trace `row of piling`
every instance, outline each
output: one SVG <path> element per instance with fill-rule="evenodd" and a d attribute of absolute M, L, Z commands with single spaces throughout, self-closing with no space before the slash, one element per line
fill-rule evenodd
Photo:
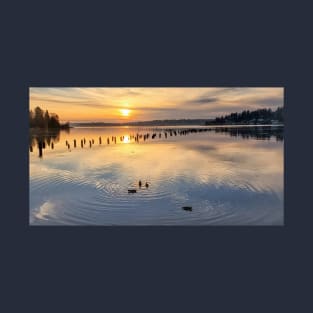
<path fill-rule="evenodd" d="M 106 138 L 106 142 L 109 146 L 109 144 L 117 144 L 119 138 L 119 142 L 125 142 L 126 137 L 128 142 L 134 141 L 138 143 L 141 141 L 145 141 L 151 138 L 152 139 L 158 138 L 161 139 L 162 135 L 166 139 L 170 136 L 178 136 L 176 135 L 184 136 L 193 133 L 208 131 L 213 130 L 208 128 L 203 128 L 198 129 L 194 128 L 190 128 L 188 129 L 184 129 L 176 130 L 170 129 L 156 130 L 152 133 L 148 132 L 143 134 L 138 133 L 126 136 L 110 136 Z M 91 139 L 87 141 L 85 137 L 82 139 L 80 139 L 80 147 L 83 148 L 87 146 L 90 148 L 95 144 L 95 140 Z M 42 156 L 42 150 L 46 148 L 46 144 L 45 141 L 38 141 L 39 155 Z M 79 140 L 73 138 L 73 148 L 77 148 Z M 105 142 L 105 138 L 100 137 L 99 135 L 98 140 L 99 145 L 101 145 Z M 68 150 L 71 150 L 71 143 L 66 139 L 65 143 Z M 54 149 L 54 144 L 52 141 L 51 145 L 51 149 Z M 33 152 L 33 148 L 30 144 L 30 152 Z"/>

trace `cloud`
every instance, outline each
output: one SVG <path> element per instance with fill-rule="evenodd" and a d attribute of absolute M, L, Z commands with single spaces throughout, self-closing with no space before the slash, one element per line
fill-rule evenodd
<path fill-rule="evenodd" d="M 175 111 L 179 110 L 179 108 L 173 107 L 156 107 L 142 106 L 139 106 L 133 110 L 144 111 L 158 111 L 162 112 Z"/>
<path fill-rule="evenodd" d="M 218 101 L 218 97 L 204 98 L 201 97 L 196 99 L 190 100 L 186 103 L 189 104 L 199 104 L 199 105 L 211 103 L 216 102 Z"/>
<path fill-rule="evenodd" d="M 35 217 L 39 219 L 46 219 L 55 212 L 54 211 L 54 210 L 56 206 L 55 204 L 49 201 L 46 202 L 45 202 L 37 209 L 37 213 L 35 213 Z"/>
<path fill-rule="evenodd" d="M 125 93 L 125 95 L 135 96 L 139 96 L 143 93 L 137 91 L 129 90 L 128 89 Z"/>
<path fill-rule="evenodd" d="M 258 104 L 259 105 L 268 107 L 273 106 L 283 106 L 283 101 L 285 100 L 281 97 L 265 97 L 267 98 L 255 99 L 254 104 Z"/>
<path fill-rule="evenodd" d="M 149 88 L 145 87 L 140 88 L 134 87 L 121 87 L 85 88 L 81 87 L 51 88 L 34 88 L 30 88 L 30 107 L 33 108 L 38 105 L 44 109 L 57 112 L 62 120 L 98 120 L 121 119 L 117 110 L 126 107 L 135 113 L 130 115 L 130 119 L 137 120 L 142 118 L 146 120 L 152 119 L 203 118 L 212 118 L 234 112 L 240 112 L 247 109 L 251 110 L 269 107 L 273 109 L 279 106 L 283 106 L 284 97 L 283 92 L 284 89 L 280 87 L 270 88 L 272 87 L 201 87 L 197 88 L 191 87 L 180 88 L 164 87 L 160 88 L 154 87 Z"/>
<path fill-rule="evenodd" d="M 61 96 L 59 92 L 56 96 L 51 96 L 51 94 L 45 94 L 41 92 L 37 93 L 38 92 L 33 92 L 31 95 L 31 101 L 36 103 L 40 106 L 49 104 L 62 105 L 65 107 L 69 105 L 70 106 L 80 106 L 86 107 L 103 109 L 112 108 L 116 108 L 116 106 L 110 104 L 100 103 L 95 103 L 100 101 L 99 100 L 95 98 L 90 98 L 82 96 L 77 95 L 75 96 L 71 96 L 67 94 Z M 53 95 L 53 90 L 52 93 Z"/>

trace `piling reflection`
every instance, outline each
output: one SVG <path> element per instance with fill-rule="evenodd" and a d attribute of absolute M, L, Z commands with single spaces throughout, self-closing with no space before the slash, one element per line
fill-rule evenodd
<path fill-rule="evenodd" d="M 73 128 L 68 136 L 61 132 L 59 141 L 54 150 L 50 149 L 46 140 L 40 147 L 45 159 L 39 159 L 36 152 L 30 156 L 30 216 L 32 224 L 123 225 L 187 225 L 206 225 L 210 224 L 227 225 L 283 225 L 283 143 L 275 139 L 284 129 L 264 128 L 215 127 L 199 129 L 177 128 L 170 130 L 161 129 Z M 34 142 L 39 149 L 37 138 Z M 68 151 L 69 144 L 73 152 Z M 77 148 L 73 147 L 76 139 Z"/>
<path fill-rule="evenodd" d="M 71 134 L 68 129 L 62 137 L 63 139 L 59 146 L 64 147 L 65 145 L 67 151 L 77 150 L 86 147 L 90 149 L 100 146 L 111 146 L 117 144 L 128 144 L 132 143 L 140 144 L 159 141 L 181 141 L 192 135 L 190 140 L 195 140 L 198 134 L 208 136 L 213 133 L 221 135 L 228 135 L 232 137 L 240 137 L 244 139 L 270 140 L 283 141 L 284 137 L 284 127 L 279 125 L 275 126 L 237 126 L 232 125 L 228 126 L 190 127 L 154 128 L 128 128 L 126 131 L 125 128 L 74 128 Z M 43 157 L 43 151 L 49 146 L 53 151 L 56 143 L 60 141 L 60 130 L 56 131 L 32 131 L 30 138 L 29 151 L 33 153 L 33 148 L 36 146 L 39 152 L 39 157 Z"/>
<path fill-rule="evenodd" d="M 282 125 L 274 126 L 270 126 L 266 125 L 262 126 L 236 126 L 230 125 L 228 126 L 207 127 L 197 128 L 195 127 L 191 128 L 187 128 L 176 130 L 178 129 L 168 128 L 163 130 L 165 137 L 170 136 L 178 136 L 176 135 L 185 136 L 191 134 L 210 132 L 221 133 L 226 133 L 233 137 L 237 137 L 257 139 L 265 140 L 267 139 L 276 138 L 277 141 L 283 141 L 283 134 L 284 128 Z M 155 133 L 151 136 L 153 140 L 156 135 Z"/>

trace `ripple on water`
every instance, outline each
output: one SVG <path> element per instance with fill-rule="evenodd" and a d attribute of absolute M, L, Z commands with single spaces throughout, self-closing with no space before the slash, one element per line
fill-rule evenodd
<path fill-rule="evenodd" d="M 207 172 L 200 173 L 198 181 L 192 182 L 188 174 L 181 172 L 169 177 L 166 172 L 162 173 L 157 177 L 149 177 L 150 188 L 138 187 L 137 182 L 128 177 L 121 179 L 99 175 L 91 176 L 79 175 L 70 171 L 51 170 L 50 172 L 38 172 L 32 175 L 30 183 L 31 195 L 31 223 L 38 223 L 93 224 L 169 224 L 173 225 L 177 224 L 188 225 L 197 224 L 240 225 L 270 223 L 267 216 L 272 215 L 274 221 L 280 219 L 283 212 L 280 199 L 276 192 L 265 184 L 261 185 L 246 181 L 238 181 L 233 171 L 229 170 L 224 181 L 218 181 L 214 175 L 209 176 Z M 193 208 L 192 212 L 186 212 L 180 208 L 185 205 L 191 205 Z M 135 187 L 138 191 L 134 194 L 128 194 L 128 187 Z M 42 198 L 47 199 L 43 202 L 39 202 Z M 271 212 L 276 209 L 276 213 Z M 57 205 L 52 204 L 56 201 Z"/>

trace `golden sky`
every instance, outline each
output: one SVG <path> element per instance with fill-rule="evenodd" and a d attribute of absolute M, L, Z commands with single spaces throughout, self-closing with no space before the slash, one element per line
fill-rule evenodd
<path fill-rule="evenodd" d="M 275 109 L 279 106 L 283 106 L 284 89 L 279 87 L 257 88 L 244 87 L 240 88 L 150 88 L 131 88 L 121 87 L 91 88 L 87 87 L 79 88 L 65 87 L 55 88 L 31 87 L 29 95 L 30 99 L 30 109 L 40 106 L 44 110 L 58 114 L 62 122 L 68 121 L 72 122 L 95 121 L 113 122 L 136 121 L 163 119 L 204 118 L 209 118 L 249 109 L 270 108 Z"/>

